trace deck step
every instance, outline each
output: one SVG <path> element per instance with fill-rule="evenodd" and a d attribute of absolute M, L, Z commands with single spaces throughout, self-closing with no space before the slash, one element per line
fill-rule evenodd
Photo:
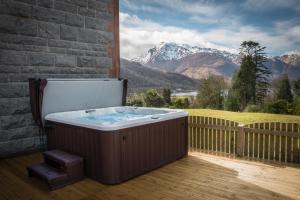
<path fill-rule="evenodd" d="M 65 186 L 68 182 L 68 175 L 64 172 L 53 167 L 45 163 L 39 163 L 41 164 L 34 165 L 27 168 L 29 176 L 35 176 L 46 182 L 50 189 L 52 190 L 60 188 Z"/>
<path fill-rule="evenodd" d="M 51 190 L 57 189 L 69 184 L 82 180 L 84 176 L 83 158 L 60 150 L 51 150 L 43 152 L 44 163 L 39 164 L 31 166 L 27 168 L 29 176 L 36 176 L 40 178 L 46 182 Z"/>
<path fill-rule="evenodd" d="M 48 165 L 53 165 L 51 164 L 56 165 L 53 167 L 57 167 L 60 166 L 64 168 L 66 168 L 70 167 L 79 163 L 82 163 L 83 161 L 82 157 L 71 154 L 60 150 L 54 149 L 56 150 L 51 150 L 43 152 L 43 156 Z"/>

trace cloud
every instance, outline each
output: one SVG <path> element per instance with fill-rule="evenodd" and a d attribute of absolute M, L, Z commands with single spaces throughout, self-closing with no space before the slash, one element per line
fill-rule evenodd
<path fill-rule="evenodd" d="M 121 57 L 127 58 L 129 59 L 140 55 L 146 52 L 149 48 L 154 46 L 161 42 L 173 42 L 194 45 L 209 47 L 214 48 L 222 48 L 222 47 L 206 41 L 205 40 L 198 31 L 170 26 L 163 26 L 157 23 L 146 20 L 142 20 L 136 16 L 125 13 L 120 13 L 120 31 L 121 53 Z"/>
<path fill-rule="evenodd" d="M 126 0 L 122 0 L 121 3 L 123 5 L 128 9 L 132 11 L 139 11 L 153 13 L 159 13 L 163 12 L 159 9 L 157 9 L 157 8 L 150 5 L 148 5 L 141 3 L 137 4 L 132 2 L 133 1 Z"/>
<path fill-rule="evenodd" d="M 299 50 L 300 36 L 300 26 L 295 26 L 291 28 L 287 25 L 292 22 L 278 22 L 272 32 L 266 32 L 266 31 L 254 26 L 247 26 L 240 24 L 236 21 L 234 25 L 225 27 L 216 27 L 206 31 L 199 31 L 171 26 L 163 26 L 158 23 L 148 20 L 143 20 L 136 16 L 120 12 L 120 30 L 121 52 L 121 57 L 130 59 L 145 53 L 150 48 L 161 42 L 173 42 L 194 45 L 211 48 L 215 48 L 229 51 L 233 53 L 237 53 L 241 42 L 245 40 L 254 40 L 260 42 L 262 46 L 266 46 L 269 53 L 282 53 L 282 51 L 294 51 Z"/>
<path fill-rule="evenodd" d="M 300 5 L 299 0 L 246 0 L 245 4 L 244 2 L 244 7 L 248 9 L 255 10 L 259 9 L 260 10 L 268 10 L 285 8 L 289 8 L 293 9 L 297 11 L 300 11 Z"/>

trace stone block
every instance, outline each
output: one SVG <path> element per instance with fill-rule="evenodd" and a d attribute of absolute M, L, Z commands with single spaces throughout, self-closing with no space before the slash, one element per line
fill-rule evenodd
<path fill-rule="evenodd" d="M 88 43 L 95 43 L 96 41 L 97 36 L 97 32 L 92 30 L 80 29 L 78 33 L 78 41 Z"/>
<path fill-rule="evenodd" d="M 14 51 L 12 51 L 0 50 L 0 64 L 5 65 L 27 65 L 27 61 L 26 54 L 22 52 Z"/>
<path fill-rule="evenodd" d="M 15 2 L 8 0 L 2 0 L 2 3 L 0 5 L 0 13 L 4 14 L 11 15 L 19 17 L 31 17 L 31 9 L 30 5 L 22 4 L 24 3 Z"/>
<path fill-rule="evenodd" d="M 39 20 L 48 22 L 52 22 L 62 24 L 60 23 L 65 23 L 65 13 L 57 10 L 40 7 L 34 7 L 32 10 L 32 14 L 33 18 Z"/>
<path fill-rule="evenodd" d="M 96 0 L 88 0 L 88 8 L 93 9 L 97 9 L 95 10 L 106 12 L 108 9 L 108 4 L 102 1 Z"/>
<path fill-rule="evenodd" d="M 84 56 L 80 56 L 78 57 L 77 58 L 77 63 L 78 67 L 93 67 L 106 68 L 110 68 L 112 65 L 112 60 L 111 58 L 103 57 L 94 57 Z"/>
<path fill-rule="evenodd" d="M 66 14 L 66 20 L 65 20 L 67 25 L 81 27 L 85 26 L 84 25 L 84 17 L 80 15 L 70 14 Z"/>
<path fill-rule="evenodd" d="M 0 98 L 7 98 L 24 97 L 26 94 L 26 88 L 28 84 L 29 83 L 0 83 Z"/>
<path fill-rule="evenodd" d="M 19 139 L 26 138 L 35 137 L 39 135 L 39 131 L 37 126 L 29 126 L 27 127 L 23 127 L 14 129 L 4 130 L 0 130 L 0 142 L 6 142 L 6 141 Z"/>
<path fill-rule="evenodd" d="M 53 6 L 53 0 L 37 0 L 38 7 L 39 6 L 48 8 L 52 8 Z"/>
<path fill-rule="evenodd" d="M 54 6 L 55 9 L 63 11 L 72 13 L 77 14 L 77 6 L 73 4 L 66 3 L 58 1 L 55 1 Z"/>
<path fill-rule="evenodd" d="M 53 54 L 41 53 L 31 53 L 29 56 L 29 61 L 32 66 L 53 66 L 54 64 L 55 56 Z"/>
<path fill-rule="evenodd" d="M 75 67 L 76 63 L 76 58 L 75 56 L 65 55 L 56 55 L 56 57 L 55 66 L 60 67 Z"/>
<path fill-rule="evenodd" d="M 5 142 L 0 142 L 0 158 L 6 156 L 16 154 L 14 153 L 25 152 L 35 150 L 39 148 L 41 148 L 40 139 L 37 135 L 36 137 L 25 138 L 7 141 Z"/>
<path fill-rule="evenodd" d="M 107 26 L 107 22 L 106 20 L 102 20 L 98 18 L 95 18 L 85 17 L 85 27 L 87 28 L 99 30 L 105 31 Z"/>
<path fill-rule="evenodd" d="M 29 98 L 27 97 L 23 97 L 21 98 L 0 98 L 0 116 L 16 114 L 19 114 L 30 113 L 31 111 Z"/>
<path fill-rule="evenodd" d="M 1 130 L 5 130 L 17 128 L 24 127 L 26 126 L 26 119 L 24 115 L 11 115 L 7 116 L 0 116 L 0 128 Z"/>
<path fill-rule="evenodd" d="M 61 25 L 60 34 L 60 38 L 64 40 L 68 40 L 75 41 L 77 40 L 78 30 L 78 28 L 70 26 Z"/>
<path fill-rule="evenodd" d="M 59 39 L 60 37 L 60 26 L 58 24 L 52 23 L 40 22 L 38 25 L 38 35 L 39 37 L 55 39 Z"/>
<path fill-rule="evenodd" d="M 78 14 L 81 15 L 91 17 L 95 17 L 96 13 L 97 12 L 93 9 L 91 9 L 80 7 L 78 7 Z"/>

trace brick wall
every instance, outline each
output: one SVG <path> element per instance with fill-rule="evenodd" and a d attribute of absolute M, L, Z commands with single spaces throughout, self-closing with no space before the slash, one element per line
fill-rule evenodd
<path fill-rule="evenodd" d="M 38 129 L 35 125 L 32 118 L 29 101 L 28 78 L 32 78 L 36 77 L 41 78 L 51 77 L 60 78 L 85 78 L 108 77 L 110 73 L 118 71 L 118 69 L 114 69 L 116 55 L 118 56 L 118 46 L 116 43 L 118 34 L 115 34 L 116 28 L 116 20 L 118 5 L 116 0 L 0 0 L 0 157 L 31 150 L 38 148 L 40 144 L 38 134 Z"/>

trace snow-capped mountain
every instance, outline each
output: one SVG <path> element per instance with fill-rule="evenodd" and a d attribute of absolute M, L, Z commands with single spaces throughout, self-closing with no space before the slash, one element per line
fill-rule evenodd
<path fill-rule="evenodd" d="M 162 71 L 176 73 L 184 75 L 194 79 L 200 79 L 205 78 L 211 74 L 222 75 L 229 79 L 231 79 L 234 73 L 239 67 L 240 61 L 241 59 L 239 55 L 224 51 L 204 47 L 192 46 L 186 44 L 168 43 L 160 43 L 160 44 L 148 50 L 144 55 L 130 60 L 133 62 L 137 62 L 143 65 L 143 66 Z M 300 76 L 300 55 L 295 53 L 291 54 L 287 54 L 279 56 L 269 57 L 267 59 L 266 65 L 272 73 L 272 76 L 275 77 L 286 72 L 292 80 L 298 79 Z"/>
<path fill-rule="evenodd" d="M 178 60 L 192 54 L 201 53 L 213 54 L 221 56 L 228 59 L 233 60 L 235 59 L 239 56 L 235 54 L 232 54 L 226 51 L 222 51 L 215 49 L 196 46 L 192 46 L 187 44 L 179 44 L 171 42 L 167 43 L 163 42 L 158 45 L 150 49 L 143 55 L 139 57 L 132 59 L 132 61 L 142 63 L 140 64 L 145 64 L 161 62 L 167 61 Z"/>

